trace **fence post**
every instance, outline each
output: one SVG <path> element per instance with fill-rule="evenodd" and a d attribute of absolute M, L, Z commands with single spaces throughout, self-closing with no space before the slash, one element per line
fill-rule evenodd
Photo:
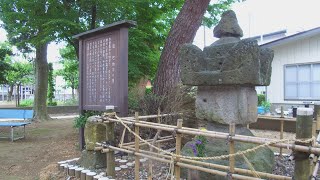
<path fill-rule="evenodd" d="M 139 156 L 135 155 L 135 180 L 139 180 L 140 178 L 139 172 L 140 166 L 140 160 Z M 139 146 L 140 140 L 139 138 L 135 136 L 135 152 L 139 152 Z M 137 112 L 135 112 L 135 122 L 138 123 L 139 121 L 139 113 Z M 139 126 L 134 125 L 136 126 L 134 126 L 135 132 L 138 136 L 139 134 Z"/>
<path fill-rule="evenodd" d="M 157 123 L 161 124 L 159 123 L 161 123 L 161 118 L 160 117 L 161 113 L 160 108 L 158 108 L 157 119 Z M 160 144 L 158 141 L 157 146 L 159 148 L 160 148 Z M 159 150 L 158 152 L 160 152 Z M 159 135 L 160 135 L 160 134 L 159 133 Z"/>
<path fill-rule="evenodd" d="M 106 154 L 107 175 L 110 176 L 115 177 L 115 158 L 114 151 L 110 149 L 109 150 Z M 112 145 L 114 145 L 115 140 L 114 131 L 115 133 L 114 129 L 115 123 L 113 122 L 108 122 L 106 125 L 106 141 L 110 143 Z"/>
<path fill-rule="evenodd" d="M 281 141 L 283 138 L 284 124 L 284 120 L 280 120 L 280 137 Z M 284 108 L 285 107 L 281 106 L 281 114 L 280 118 L 284 118 Z M 280 152 L 279 155 L 282 156 L 283 150 L 282 152 L 282 148 L 280 148 Z"/>
<path fill-rule="evenodd" d="M 297 110 L 296 131 L 296 139 L 308 139 L 312 137 L 312 132 L 313 116 L 313 112 L 312 108 L 298 108 Z M 310 177 L 310 172 L 309 157 L 310 153 L 306 153 L 295 151 L 294 152 L 295 162 L 294 175 L 294 179 L 309 179 Z M 312 142 L 308 142 L 308 143 L 296 141 L 295 143 L 296 145 L 300 145 L 311 146 Z"/>
<path fill-rule="evenodd" d="M 314 107 L 314 115 L 316 122 L 317 126 L 316 124 L 316 131 L 318 132 L 320 129 L 320 104 L 315 104 Z"/>
<path fill-rule="evenodd" d="M 235 152 L 235 144 L 233 140 L 232 139 L 233 136 L 235 136 L 235 123 L 233 123 L 229 125 L 229 137 L 230 135 L 229 144 L 229 154 L 234 154 Z M 232 175 L 235 171 L 235 158 L 234 156 L 230 156 L 229 159 L 229 164 L 230 168 L 229 170 Z"/>
<path fill-rule="evenodd" d="M 181 134 L 177 132 L 176 135 L 176 155 L 180 155 L 181 153 Z M 180 166 L 175 165 L 175 178 L 178 180 L 180 180 Z M 183 120 L 182 119 L 178 119 L 177 122 L 177 129 L 181 129 L 182 127 Z M 179 162 L 180 158 L 178 157 L 176 157 L 176 162 Z"/>

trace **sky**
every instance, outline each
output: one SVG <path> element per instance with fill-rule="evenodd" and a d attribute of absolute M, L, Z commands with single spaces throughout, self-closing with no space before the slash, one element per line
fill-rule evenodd
<path fill-rule="evenodd" d="M 244 37 L 247 37 L 264 34 L 286 29 L 289 35 L 298 32 L 299 32 L 320 26 L 320 13 L 319 9 L 320 5 L 320 0 L 247 0 L 243 2 L 233 4 L 231 9 L 236 12 L 239 24 L 244 33 Z M 213 27 L 211 29 L 200 27 L 194 40 L 194 44 L 202 48 L 209 45 L 215 41 L 213 37 Z M 59 60 L 59 49 L 65 45 L 63 44 L 51 43 L 48 47 L 48 62 L 55 62 Z M 0 42 L 6 40 L 6 34 L 4 30 L 0 28 Z"/>
<path fill-rule="evenodd" d="M 320 5 L 320 0 L 246 0 L 246 1 L 238 3 L 233 4 L 231 9 L 235 11 L 239 24 L 242 29 L 244 33 L 244 37 L 249 37 L 273 32 L 286 29 L 288 33 L 286 34 L 291 34 L 303 31 L 317 27 L 320 27 L 320 13 L 319 9 Z M 200 27 L 195 38 L 194 43 L 201 48 L 203 48 L 204 42 L 204 32 L 203 27 Z M 210 29 L 206 28 L 205 30 L 206 46 L 207 46 L 214 42 L 213 33 L 213 28 Z"/>

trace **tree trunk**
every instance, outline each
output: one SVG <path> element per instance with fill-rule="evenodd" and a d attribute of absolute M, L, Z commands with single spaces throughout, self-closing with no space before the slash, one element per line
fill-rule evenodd
<path fill-rule="evenodd" d="M 8 102 L 13 100 L 12 99 L 14 85 L 11 84 L 8 90 L 7 100 Z"/>
<path fill-rule="evenodd" d="M 35 72 L 36 74 L 35 80 L 36 82 L 35 86 L 34 101 L 34 106 L 33 108 L 34 112 L 33 116 L 34 120 L 39 121 L 49 120 L 50 118 L 48 115 L 47 111 L 47 107 L 46 100 L 47 102 L 48 81 L 48 73 L 47 52 L 47 45 L 49 44 L 45 43 L 47 44 L 39 45 L 36 48 Z"/>
<path fill-rule="evenodd" d="M 169 92 L 173 88 L 180 82 L 180 68 L 178 62 L 178 55 L 181 45 L 188 43 L 192 43 L 197 31 L 201 24 L 204 15 L 211 0 L 204 0 L 200 1 L 192 0 L 186 0 L 175 21 L 172 27 L 166 40 L 165 45 L 160 57 L 160 60 L 156 77 L 154 84 L 154 92 L 158 95 L 164 95 Z"/>
<path fill-rule="evenodd" d="M 74 87 L 73 89 L 72 87 L 72 99 L 75 99 Z"/>

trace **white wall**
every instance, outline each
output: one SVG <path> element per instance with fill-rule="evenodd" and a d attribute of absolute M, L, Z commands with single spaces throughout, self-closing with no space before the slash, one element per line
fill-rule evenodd
<path fill-rule="evenodd" d="M 298 104 L 302 104 L 304 101 L 284 101 L 284 65 L 290 64 L 305 63 L 320 62 L 320 35 L 309 38 L 307 38 L 273 47 L 272 48 L 274 51 L 274 58 L 272 63 L 272 67 L 271 84 L 267 88 L 267 96 L 268 100 L 272 103 L 277 103 Z"/>

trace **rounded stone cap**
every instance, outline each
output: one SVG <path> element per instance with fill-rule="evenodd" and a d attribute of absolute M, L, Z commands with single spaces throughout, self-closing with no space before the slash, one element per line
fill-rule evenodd
<path fill-rule="evenodd" d="M 218 24 L 214 29 L 213 32 L 214 33 L 214 37 L 220 38 L 223 37 L 241 37 L 243 36 L 243 32 L 240 26 L 239 26 L 237 18 L 235 12 L 231 10 L 225 11 L 222 15 L 221 19 Z"/>
<path fill-rule="evenodd" d="M 297 111 L 297 115 L 305 116 L 309 116 L 313 115 L 313 109 L 311 108 L 298 108 Z"/>

